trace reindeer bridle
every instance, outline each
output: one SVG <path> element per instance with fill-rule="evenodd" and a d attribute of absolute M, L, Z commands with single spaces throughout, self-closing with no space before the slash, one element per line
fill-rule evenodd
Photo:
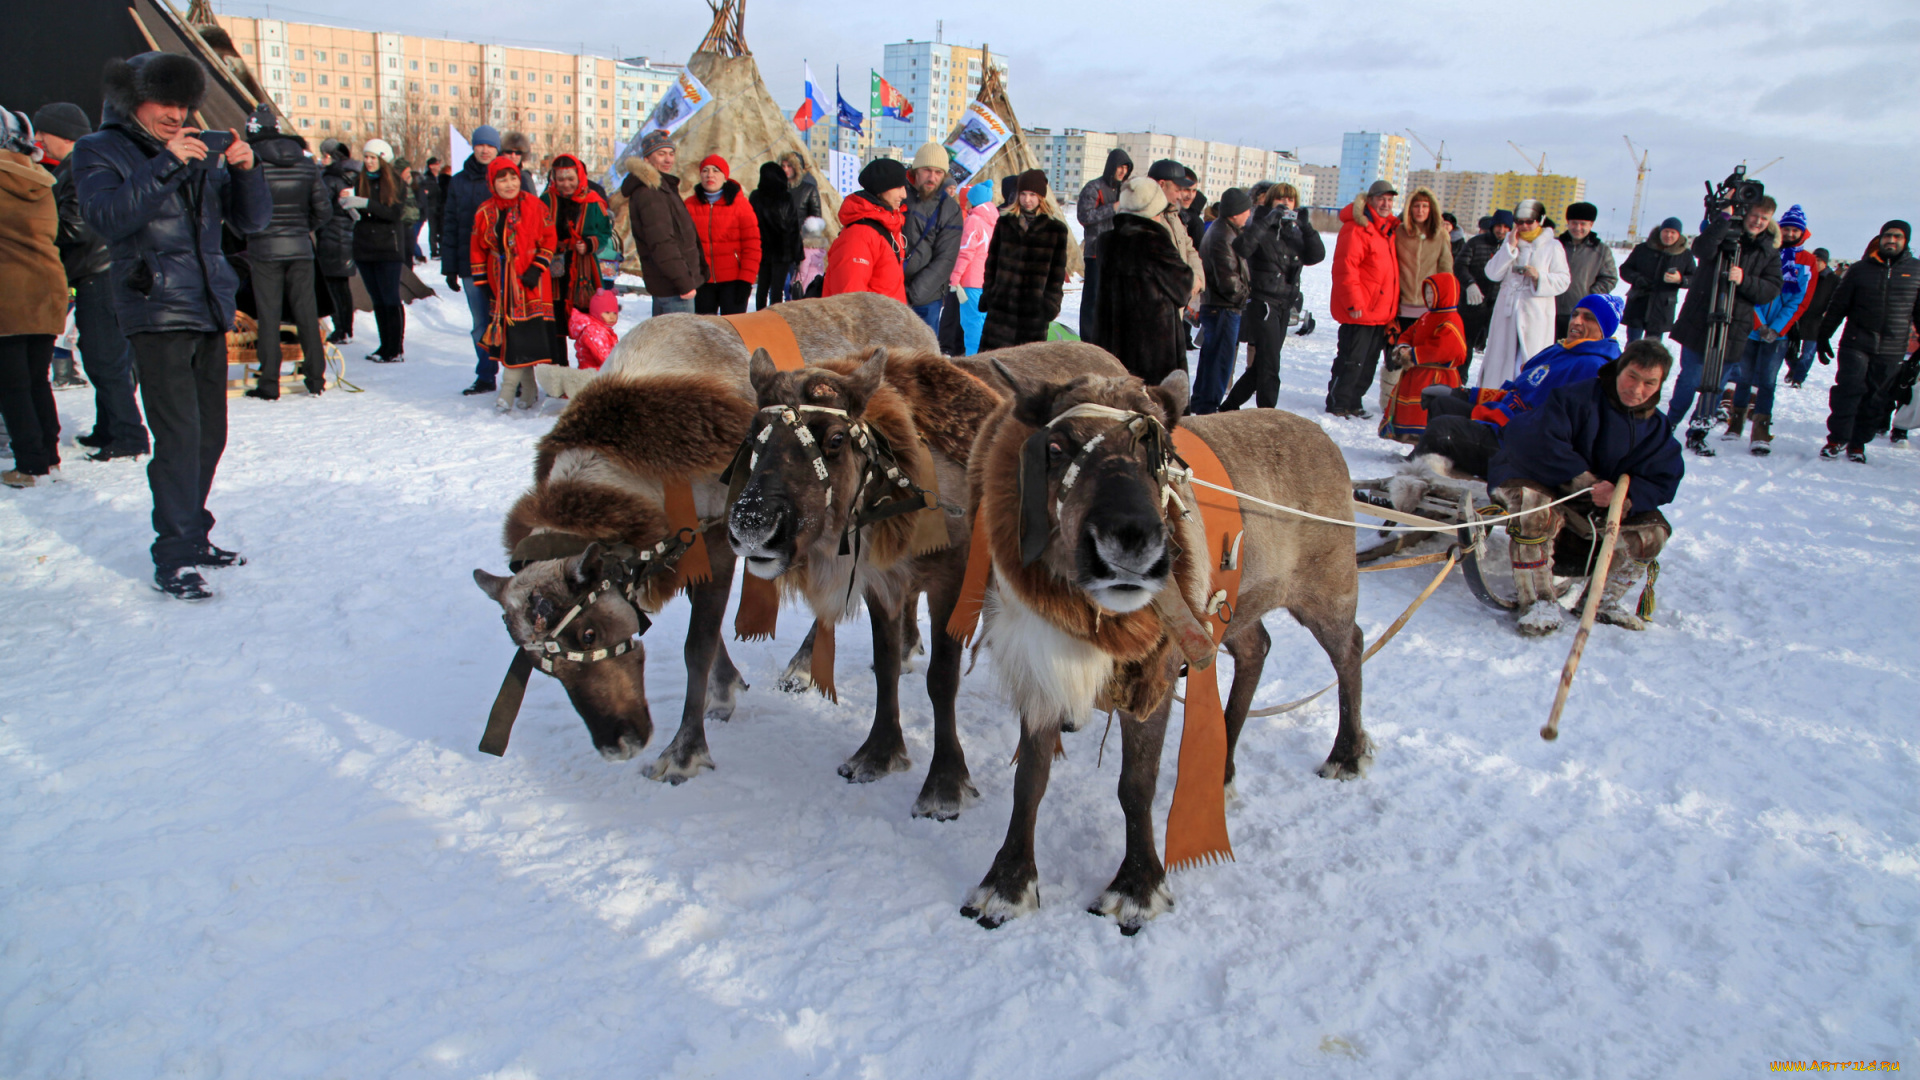
<path fill-rule="evenodd" d="M 549 674 L 554 674 L 556 660 L 587 664 L 631 653 L 652 622 L 640 603 L 640 592 L 652 580 L 675 571 L 680 560 L 692 546 L 696 530 L 685 527 L 648 548 L 637 548 L 625 543 L 604 544 L 606 555 L 602 562 L 603 576 L 550 627 L 542 629 L 536 620 L 537 639 L 521 644 L 522 649 L 533 655 L 535 665 Z M 637 633 L 612 646 L 588 650 L 566 649 L 558 637 L 574 619 L 610 593 L 622 596 L 633 609 L 639 624 Z M 585 551 L 592 542 L 572 534 L 538 533 L 525 538 L 515 548 L 509 567 L 515 573 L 529 562 L 568 557 Z M 704 521 L 699 525 L 702 532 L 713 523 Z"/>
<path fill-rule="evenodd" d="M 1086 401 L 1063 410 L 1027 440 L 1022 456 L 1020 537 L 1022 566 L 1031 565 L 1044 552 L 1048 536 L 1064 511 L 1066 494 L 1074 487 L 1093 452 L 1113 435 L 1130 435 L 1146 452 L 1161 493 L 1157 504 L 1164 510 L 1170 503 L 1184 518 L 1188 513 L 1173 485 L 1189 477 L 1192 471 L 1174 449 L 1167 427 L 1154 415 Z M 1079 446 L 1062 476 L 1059 493 L 1050 509 L 1045 498 L 1049 440 L 1055 428 L 1063 422 L 1087 416 L 1113 421 Z"/>

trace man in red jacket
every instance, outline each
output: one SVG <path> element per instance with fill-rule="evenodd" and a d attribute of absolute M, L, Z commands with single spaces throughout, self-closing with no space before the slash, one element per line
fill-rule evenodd
<path fill-rule="evenodd" d="M 895 159 L 879 158 L 867 165 L 858 177 L 863 188 L 843 199 L 838 218 L 843 228 L 829 249 L 822 296 L 854 292 L 874 292 L 906 303 L 902 231 L 904 216 L 901 207 L 906 197 L 907 175 L 905 166 Z"/>
<path fill-rule="evenodd" d="M 1337 348 L 1324 409 L 1335 416 L 1369 418 L 1361 402 L 1371 385 L 1386 339 L 1387 329 L 1398 313 L 1399 270 L 1395 240 L 1398 219 L 1390 213 L 1397 193 L 1389 181 L 1379 180 L 1338 214 L 1341 222 L 1332 267 L 1331 313 L 1339 324 Z"/>

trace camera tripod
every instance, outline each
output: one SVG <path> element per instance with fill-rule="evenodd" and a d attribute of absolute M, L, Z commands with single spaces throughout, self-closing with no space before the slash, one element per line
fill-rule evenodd
<path fill-rule="evenodd" d="M 1714 257 L 1713 281 L 1703 353 L 1702 373 L 1686 439 L 1687 448 L 1700 456 L 1715 457 L 1715 452 L 1706 441 L 1718 407 L 1727 355 L 1732 337 L 1732 311 L 1735 286 L 1731 279 L 1731 271 L 1738 263 L 1742 221 L 1737 218 L 1727 221 L 1727 231 L 1720 241 Z"/>

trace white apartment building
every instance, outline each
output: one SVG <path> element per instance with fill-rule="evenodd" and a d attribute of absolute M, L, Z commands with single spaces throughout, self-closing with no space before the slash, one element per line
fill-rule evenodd
<path fill-rule="evenodd" d="M 1299 183 L 1300 163 L 1294 155 L 1284 152 L 1151 132 L 1123 132 L 1116 135 L 1117 145 L 1127 152 L 1143 175 L 1155 160 L 1171 158 L 1194 170 L 1201 190 L 1213 199 L 1230 187 L 1249 188 L 1260 181 Z"/>

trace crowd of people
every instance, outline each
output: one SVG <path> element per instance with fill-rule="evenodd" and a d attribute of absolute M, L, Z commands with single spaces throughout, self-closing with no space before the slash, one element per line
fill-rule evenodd
<path fill-rule="evenodd" d="M 874 159 L 840 203 L 831 243 L 818 186 L 798 153 L 759 163 L 750 191 L 723 155 L 706 155 L 683 182 L 674 137 L 655 130 L 624 163 L 618 202 L 568 153 L 537 161 L 525 136 L 476 127 L 466 161 L 413 165 L 377 137 L 354 149 L 331 138 L 314 151 L 262 106 L 242 131 L 200 131 L 188 123 L 207 86 L 198 61 L 155 51 L 109 66 L 99 130 L 71 103 L 0 115 L 0 409 L 15 462 L 0 478 L 18 488 L 60 478 L 56 387 L 93 387 L 93 430 L 74 439 L 98 462 L 150 457 L 156 588 L 186 600 L 211 595 L 197 569 L 245 562 L 211 541 L 207 498 L 226 439 L 227 336 L 242 309 L 258 320 L 258 374 L 246 396 L 272 401 L 281 394 L 282 323 L 290 323 L 305 391 L 325 393 L 327 348 L 353 340 L 356 277 L 376 323 L 375 363 L 404 361 L 407 300 L 431 293 L 411 272 L 430 257 L 469 311 L 476 366 L 467 394 L 492 394 L 502 412 L 577 391 L 617 345 L 614 278 L 624 257 L 636 261 L 652 313 L 738 314 L 803 297 L 872 291 L 908 305 L 953 356 L 1056 337 L 1075 239 L 1041 169 L 967 183 L 936 142 L 909 161 Z M 1492 213 L 1470 237 L 1429 188 L 1402 194 L 1382 180 L 1338 210 L 1329 311 L 1339 328 L 1323 408 L 1336 417 L 1372 419 L 1365 397 L 1377 385 L 1378 431 L 1450 475 L 1480 478 L 1524 518 L 1514 531 L 1522 596 L 1538 599 L 1554 536 L 1586 519 L 1548 504 L 1556 491 L 1597 478 L 1591 502 L 1604 505 L 1608 477 L 1633 472 L 1627 567 L 1608 587 L 1610 619 L 1632 624 L 1620 601 L 1672 530 L 1658 511 L 1680 482 L 1681 447 L 1709 456 L 1712 424 L 1768 453 L 1777 381 L 1800 387 L 1815 362 L 1836 364 L 1823 457 L 1865 461 L 1865 446 L 1882 432 L 1903 443 L 1914 379 L 1920 279 L 1906 221 L 1889 221 L 1857 261 L 1836 265 L 1797 205 L 1778 217 L 1770 197 L 1703 221 L 1693 240 L 1669 217 L 1620 263 L 1593 230 L 1596 207 L 1574 202 L 1561 229 L 1535 199 Z M 1075 201 L 1084 271 L 1078 334 L 1153 383 L 1192 364 L 1192 413 L 1277 405 L 1286 337 L 1312 329 L 1300 276 L 1330 254 L 1292 184 L 1264 183 L 1206 198 L 1191 167 L 1162 158 L 1143 173 L 1117 148 Z M 1715 293 L 1728 289 L 1734 333 L 1717 387 L 1702 394 Z M 615 242 L 616 205 L 623 207 L 631 251 Z"/>

